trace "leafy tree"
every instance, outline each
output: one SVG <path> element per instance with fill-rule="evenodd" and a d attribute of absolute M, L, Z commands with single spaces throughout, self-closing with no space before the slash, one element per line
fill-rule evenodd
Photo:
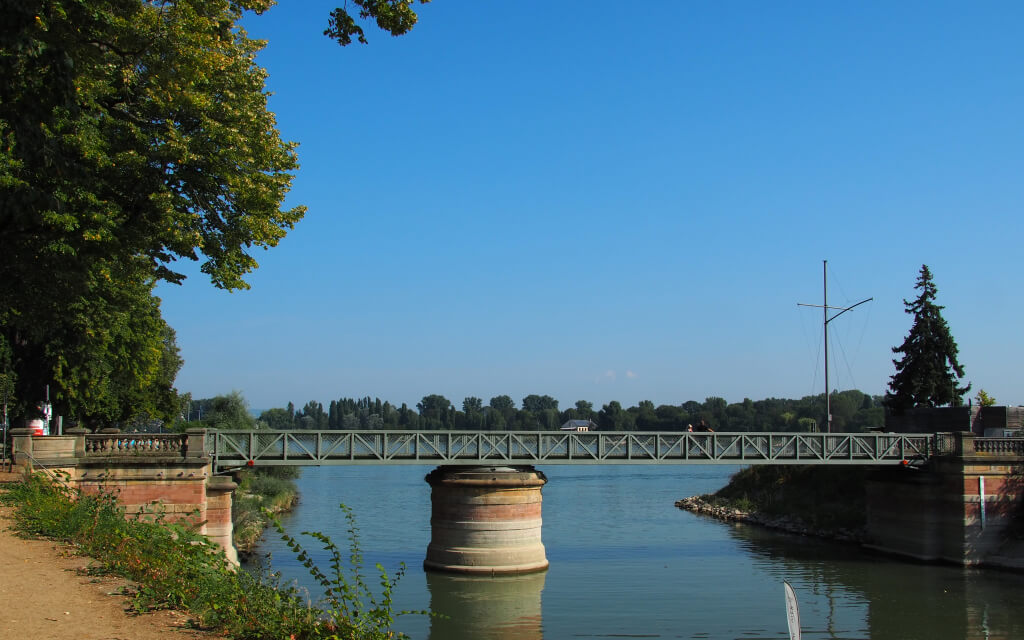
<path fill-rule="evenodd" d="M 394 36 L 399 36 L 409 31 L 418 22 L 418 17 L 411 5 L 415 4 L 417 0 L 352 0 L 353 5 L 359 8 L 358 15 L 361 19 L 372 18 L 380 29 L 390 32 Z M 329 25 L 324 34 L 335 40 L 342 46 L 346 46 L 352 42 L 353 35 L 361 43 L 367 43 L 364 31 L 348 11 L 346 6 L 331 11 L 329 18 Z M 418 0 L 421 5 L 431 0 Z"/>
<path fill-rule="evenodd" d="M 582 400 L 578 400 L 575 404 L 576 417 L 580 419 L 585 419 L 592 420 L 596 414 L 593 408 L 593 402 Z"/>
<path fill-rule="evenodd" d="M 281 408 L 273 408 L 263 411 L 260 415 L 258 420 L 266 425 L 266 428 L 273 430 L 286 430 L 294 428 L 294 416 L 285 409 Z"/>
<path fill-rule="evenodd" d="M 170 260 L 205 258 L 202 269 L 217 286 L 229 289 L 248 287 L 241 278 L 258 265 L 248 252 L 251 247 L 274 247 L 305 211 L 300 207 L 282 211 L 280 206 L 296 168 L 295 145 L 280 140 L 264 89 L 265 71 L 253 62 L 263 43 L 250 39 L 236 23 L 246 8 L 261 12 L 270 6 L 269 0 L 136 2 L 130 1 L 33 0 L 4 4 L 0 30 L 0 130 L 3 136 L 1 169 L 4 207 L 3 267 L 29 277 L 45 266 L 43 280 L 52 285 L 53 273 L 78 277 L 99 259 L 125 263 L 141 255 L 151 277 L 180 283 L 184 276 L 169 269 Z M 43 287 L 30 287 L 34 295 Z"/>
<path fill-rule="evenodd" d="M 55 306 L 38 325 L 26 330 L 14 310 L 0 311 L 0 342 L 10 346 L 10 372 L 16 375 L 16 394 L 21 402 L 14 410 L 23 415 L 33 403 L 40 401 L 49 383 L 57 413 L 82 422 L 85 426 L 97 426 L 102 423 L 128 424 L 156 420 L 171 422 L 181 413 L 174 380 L 182 364 L 174 333 L 160 315 L 160 300 L 152 295 L 153 284 L 122 277 L 123 271 L 104 265 L 89 274 L 80 291 L 68 292 L 59 309 Z"/>
<path fill-rule="evenodd" d="M 806 432 L 817 431 L 817 422 L 814 418 L 806 417 L 802 417 L 797 420 L 798 431 Z"/>
<path fill-rule="evenodd" d="M 468 415 L 481 413 L 483 406 L 481 398 L 471 396 L 464 398 L 463 405 L 463 411 Z"/>
<path fill-rule="evenodd" d="M 995 398 L 989 395 L 985 390 L 981 389 L 977 395 L 977 401 L 978 405 L 982 407 L 995 406 L 997 402 Z"/>
<path fill-rule="evenodd" d="M 474 430 L 483 428 L 486 423 L 486 419 L 483 413 L 483 402 L 481 398 L 471 396 L 464 399 L 463 404 L 463 413 L 457 415 L 456 428 L 461 429 L 469 429 Z"/>
<path fill-rule="evenodd" d="M 510 396 L 506 395 L 499 395 L 490 399 L 489 403 L 489 407 L 498 411 L 503 412 L 514 408 L 514 402 Z"/>
<path fill-rule="evenodd" d="M 489 407 L 502 416 L 501 426 L 496 428 L 506 428 L 512 431 L 516 416 L 516 409 L 515 404 L 511 397 L 507 395 L 500 395 L 491 398 L 489 402 Z"/>
<path fill-rule="evenodd" d="M 641 400 L 636 407 L 630 409 L 630 413 L 633 415 L 637 429 L 644 430 L 648 430 L 657 427 L 660 423 L 655 412 L 655 406 L 653 402 L 649 400 Z"/>
<path fill-rule="evenodd" d="M 158 356 L 166 331 L 153 290 L 156 281 L 181 282 L 185 276 L 170 269 L 176 259 L 202 261 L 201 269 L 218 288 L 247 288 L 243 277 L 258 265 L 250 251 L 274 246 L 303 215 L 303 208 L 280 208 L 297 165 L 293 144 L 280 140 L 264 89 L 265 72 L 253 62 L 263 43 L 250 39 L 237 23 L 244 10 L 264 11 L 270 0 L 144 2 L 136 0 L 27 0 L 0 4 L 0 333 L 14 351 L 10 366 L 18 375 L 19 396 L 32 403 L 49 383 L 59 412 L 90 420 L 125 420 L 129 404 L 141 402 L 145 412 L 162 412 L 169 394 L 165 373 L 173 363 Z"/>
<path fill-rule="evenodd" d="M 201 422 L 205 427 L 227 430 L 246 430 L 253 429 L 255 425 L 255 420 L 249 412 L 247 402 L 241 393 L 236 390 L 226 395 L 216 396 L 212 398 L 195 401 L 205 408 Z"/>
<path fill-rule="evenodd" d="M 486 420 L 485 427 L 489 430 L 507 430 L 507 422 L 503 414 L 499 411 L 489 408 L 486 414 Z"/>
<path fill-rule="evenodd" d="M 327 429 L 329 424 L 329 415 L 324 411 L 322 403 L 310 400 L 296 417 L 297 422 L 301 425 L 300 428 L 319 430 Z M 302 419 L 307 417 L 311 419 L 308 421 Z"/>
<path fill-rule="evenodd" d="M 436 421 L 442 424 L 447 416 L 451 403 L 448 399 L 441 395 L 435 394 L 431 394 L 423 398 L 417 405 L 421 417 L 429 421 Z"/>
<path fill-rule="evenodd" d="M 699 419 L 697 417 L 702 409 L 702 404 L 693 400 L 688 400 L 682 404 L 682 408 L 686 414 L 688 414 L 693 419 Z"/>
<path fill-rule="evenodd" d="M 541 396 L 534 393 L 523 398 L 522 405 L 522 410 L 534 413 L 539 413 L 545 410 L 552 409 L 557 411 L 558 407 L 558 401 L 548 395 Z"/>
<path fill-rule="evenodd" d="M 635 426 L 634 416 L 622 408 L 621 404 L 617 401 L 612 401 L 602 406 L 598 414 L 597 422 L 601 430 L 621 431 L 628 430 L 634 430 Z"/>
<path fill-rule="evenodd" d="M 729 406 L 727 402 L 724 398 L 715 396 L 707 397 L 697 413 L 694 417 L 696 422 L 703 420 L 706 425 L 713 428 L 718 431 L 726 431 L 730 430 L 730 424 L 729 415 L 727 410 Z"/>
<path fill-rule="evenodd" d="M 358 417 L 352 413 L 346 413 L 343 417 L 341 425 L 341 428 L 345 430 L 355 430 L 361 427 Z"/>
<path fill-rule="evenodd" d="M 904 299 L 905 311 L 914 317 L 912 326 L 902 345 L 893 348 L 894 353 L 903 354 L 899 360 L 893 360 L 897 372 L 892 377 L 885 403 L 892 412 L 899 413 L 912 407 L 961 406 L 962 395 L 970 390 L 970 384 L 963 387 L 957 386 L 965 371 L 958 361 L 958 348 L 947 324 L 940 312 L 944 308 L 934 303 L 937 291 L 932 279 L 932 274 L 926 265 L 922 265 L 915 288 L 921 292 L 912 303 Z"/>
<path fill-rule="evenodd" d="M 688 422 L 684 418 L 684 413 L 681 407 L 672 405 L 659 405 L 655 411 L 657 417 L 659 429 L 682 430 Z"/>

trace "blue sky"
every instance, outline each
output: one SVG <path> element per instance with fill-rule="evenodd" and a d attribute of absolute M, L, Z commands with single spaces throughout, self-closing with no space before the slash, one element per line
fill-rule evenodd
<path fill-rule="evenodd" d="M 1022 273 L 1024 180 L 1024 38 L 1019 37 L 1024 5 L 1009 2 L 711 3 L 658 1 L 627 6 L 619 2 L 474 2 L 442 0 L 420 7 L 420 23 L 400 39 L 368 29 L 369 44 L 342 48 L 320 35 L 337 0 L 281 3 L 245 23 L 251 35 L 269 41 L 260 57 L 283 138 L 299 142 L 300 170 L 286 202 L 310 207 L 306 217 L 275 249 L 254 254 L 262 267 L 249 278 L 252 290 L 226 294 L 196 275 L 180 287 L 160 285 L 164 316 L 176 330 L 185 364 L 176 384 L 200 398 L 240 389 L 256 409 L 368 395 L 412 406 L 426 394 L 441 393 L 458 405 L 467 396 L 550 394 L 566 408 L 576 401 L 671 404 L 717 395 L 732 401 L 822 393 L 821 312 L 796 306 L 822 300 L 822 260 L 829 260 L 829 303 L 845 306 L 873 296 L 874 300 L 832 322 L 831 387 L 883 394 L 893 370 L 891 347 L 901 343 L 912 323 L 903 308 L 922 264 L 930 265 L 969 380 L 1004 404 L 1024 404 L 1019 372 L 1024 364 Z"/>

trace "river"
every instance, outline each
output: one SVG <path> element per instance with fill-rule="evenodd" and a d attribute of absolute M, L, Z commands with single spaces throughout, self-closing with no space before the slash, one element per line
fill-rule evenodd
<path fill-rule="evenodd" d="M 543 538 L 551 568 L 545 573 L 506 579 L 473 579 L 423 572 L 421 565 L 430 536 L 430 491 L 423 478 L 432 466 L 342 466 L 305 469 L 298 483 L 302 501 L 283 524 L 311 550 L 318 548 L 314 540 L 298 535 L 302 531 L 322 531 L 343 546 L 346 526 L 339 502 L 354 509 L 370 575 L 378 561 L 391 573 L 403 562 L 408 570 L 395 591 L 396 609 L 429 609 L 448 617 L 401 616 L 395 627 L 417 640 L 611 638 L 696 638 L 719 639 L 788 638 L 782 581 L 790 581 L 799 599 L 803 638 L 898 640 L 1024 639 L 1024 574 L 903 562 L 844 545 L 713 521 L 675 508 L 674 500 L 719 489 L 738 467 L 654 465 L 540 466 L 550 480 L 543 490 Z M 267 533 L 259 552 L 271 554 L 273 569 L 313 591 L 313 582 L 273 531 Z M 325 569 L 329 566 L 322 554 L 317 562 Z"/>

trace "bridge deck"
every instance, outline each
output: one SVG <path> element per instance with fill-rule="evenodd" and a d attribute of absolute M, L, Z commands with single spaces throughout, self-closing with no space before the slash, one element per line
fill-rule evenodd
<path fill-rule="evenodd" d="M 206 442 L 216 467 L 292 465 L 307 466 L 364 464 L 501 465 L 566 464 L 799 464 L 862 465 L 899 464 L 910 458 L 923 459 L 934 453 L 934 436 L 927 434 L 862 433 L 852 434 L 743 432 L 739 433 L 595 432 L 530 431 L 525 432 L 409 431 L 213 431 Z"/>

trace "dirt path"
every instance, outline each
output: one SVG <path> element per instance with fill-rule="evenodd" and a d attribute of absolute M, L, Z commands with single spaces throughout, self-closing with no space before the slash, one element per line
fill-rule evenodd
<path fill-rule="evenodd" d="M 128 614 L 126 598 L 120 594 L 129 583 L 124 579 L 105 576 L 90 576 L 83 572 L 92 563 L 89 558 L 72 555 L 69 547 L 47 540 L 28 540 L 17 537 L 10 529 L 11 523 L 9 510 L 0 508 L 0 638 L 16 640 L 180 640 L 201 638 L 211 640 L 218 636 L 184 628 L 189 618 L 181 613 L 166 611 L 136 615 Z M 12 474 L 0 474 L 0 482 L 13 480 Z"/>

